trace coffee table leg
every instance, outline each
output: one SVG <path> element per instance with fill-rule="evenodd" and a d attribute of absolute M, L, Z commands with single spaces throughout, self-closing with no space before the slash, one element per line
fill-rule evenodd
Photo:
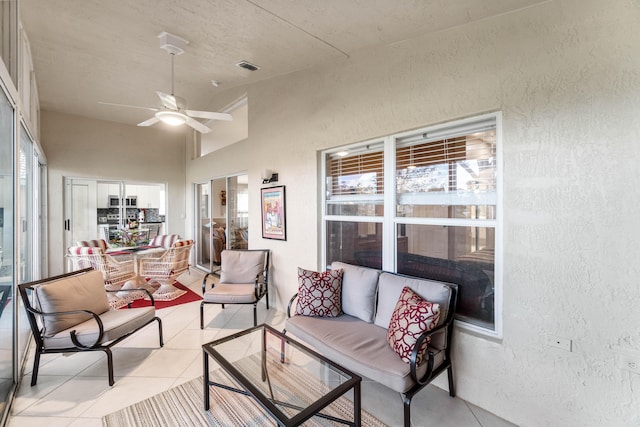
<path fill-rule="evenodd" d="M 204 394 L 204 410 L 206 411 L 210 409 L 210 400 L 209 377 L 209 363 L 207 351 L 203 351 L 203 378 L 204 390 L 203 388 Z"/>
<path fill-rule="evenodd" d="M 356 427 L 361 427 L 361 384 L 359 381 L 354 387 L 354 423 Z"/>

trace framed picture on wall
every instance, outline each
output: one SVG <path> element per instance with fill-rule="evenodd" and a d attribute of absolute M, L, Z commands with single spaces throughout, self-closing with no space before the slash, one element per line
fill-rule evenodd
<path fill-rule="evenodd" d="M 267 239 L 286 240 L 286 215 L 285 186 L 275 186 L 277 187 L 261 188 L 262 232 L 262 237 Z"/>

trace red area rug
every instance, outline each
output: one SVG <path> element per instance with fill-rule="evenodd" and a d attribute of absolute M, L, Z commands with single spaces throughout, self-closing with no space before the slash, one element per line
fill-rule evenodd
<path fill-rule="evenodd" d="M 156 309 L 166 308 L 195 301 L 202 300 L 202 297 L 185 286 L 177 282 L 173 285 L 177 288 L 187 291 L 185 294 L 173 300 L 167 301 L 160 300 L 154 299 Z M 139 299 L 133 301 L 130 308 L 144 307 L 149 305 L 149 300 Z M 128 308 L 126 306 L 122 308 Z"/>

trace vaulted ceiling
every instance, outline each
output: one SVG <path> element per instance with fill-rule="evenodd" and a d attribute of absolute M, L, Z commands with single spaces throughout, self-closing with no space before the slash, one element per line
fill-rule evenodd
<path fill-rule="evenodd" d="M 149 111 L 104 105 L 99 102 L 158 107 L 156 91 L 171 92 L 171 57 L 160 45 L 159 34 L 164 31 L 182 37 L 189 42 L 185 53 L 175 57 L 175 94 L 186 98 L 190 109 L 207 110 L 221 90 L 313 67 L 333 61 L 346 61 L 358 50 L 389 44 L 521 9 L 544 1 L 536 0 L 190 0 L 19 0 L 20 16 L 31 46 L 41 109 L 79 115 L 111 121 L 135 124 L 149 117 Z M 258 65 L 261 69 L 252 72 L 235 66 L 242 60 Z M 212 79 L 221 82 L 217 88 L 211 84 Z"/>

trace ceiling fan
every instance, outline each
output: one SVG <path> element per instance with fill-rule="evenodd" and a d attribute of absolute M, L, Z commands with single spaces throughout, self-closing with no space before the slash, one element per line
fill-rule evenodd
<path fill-rule="evenodd" d="M 154 116 L 138 124 L 138 126 L 150 126 L 159 122 L 163 122 L 174 126 L 185 124 L 202 133 L 209 133 L 211 129 L 199 121 L 193 118 L 200 118 L 227 121 L 232 121 L 232 115 L 225 113 L 191 110 L 187 108 L 187 104 L 184 98 L 174 95 L 174 56 L 184 53 L 187 41 L 179 37 L 163 32 L 158 37 L 162 39 L 161 48 L 167 50 L 171 56 L 171 95 L 160 91 L 156 91 L 162 105 L 158 108 L 101 102 L 101 104 L 149 110 L 155 112 Z"/>

